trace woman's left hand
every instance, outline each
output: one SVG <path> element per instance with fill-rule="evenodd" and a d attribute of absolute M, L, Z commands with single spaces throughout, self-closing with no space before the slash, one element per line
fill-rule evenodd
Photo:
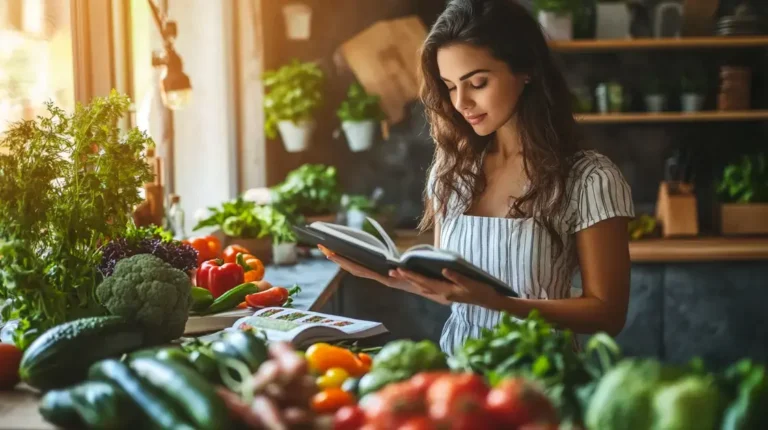
<path fill-rule="evenodd" d="M 445 269 L 442 274 L 451 282 L 432 279 L 408 270 L 398 269 L 392 273 L 393 277 L 409 281 L 424 290 L 432 292 L 432 294 L 442 297 L 448 301 L 490 307 L 493 303 L 497 303 L 501 296 L 497 292 L 487 285 L 468 278 L 455 272 Z"/>

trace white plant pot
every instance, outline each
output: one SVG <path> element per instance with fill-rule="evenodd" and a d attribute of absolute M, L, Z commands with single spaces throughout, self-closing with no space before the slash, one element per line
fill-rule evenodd
<path fill-rule="evenodd" d="M 305 150 L 309 147 L 313 133 L 316 127 L 316 121 L 313 119 L 299 121 L 298 124 L 288 120 L 278 122 L 278 128 L 286 151 L 291 152 L 299 152 Z"/>
<path fill-rule="evenodd" d="M 602 2 L 598 1 L 596 9 L 597 22 L 596 23 L 596 39 L 624 39 L 630 36 L 629 30 L 630 26 L 630 15 L 627 5 L 623 2 Z"/>
<path fill-rule="evenodd" d="M 312 9 L 307 5 L 299 3 L 294 3 L 284 6 L 282 10 L 285 23 L 286 36 L 290 39 L 295 40 L 306 40 L 310 38 L 311 30 Z"/>
<path fill-rule="evenodd" d="M 273 244 L 273 260 L 274 264 L 279 265 L 289 265 L 294 264 L 298 261 L 297 254 L 297 247 L 296 243 L 282 243 L 280 244 Z"/>
<path fill-rule="evenodd" d="M 375 140 L 375 136 L 377 123 L 373 120 L 366 120 L 364 121 L 343 121 L 341 125 L 347 140 L 349 147 L 352 152 L 358 152 L 366 150 L 370 148 Z"/>
<path fill-rule="evenodd" d="M 346 215 L 347 219 L 347 225 L 353 228 L 362 229 L 364 224 L 366 220 L 366 213 L 360 210 L 356 209 L 352 209 L 347 211 Z"/>
<path fill-rule="evenodd" d="M 704 97 L 702 94 L 692 93 L 686 93 L 681 95 L 681 106 L 683 112 L 698 112 L 703 109 L 704 101 Z"/>
<path fill-rule="evenodd" d="M 662 112 L 666 110 L 667 99 L 665 95 L 661 94 L 650 94 L 645 96 L 645 102 L 647 110 L 655 113 Z"/>
<path fill-rule="evenodd" d="M 544 31 L 551 40 L 571 40 L 573 37 L 573 21 L 571 13 L 565 13 L 561 14 L 553 12 L 543 11 L 539 11 L 538 16 L 538 20 Z"/>

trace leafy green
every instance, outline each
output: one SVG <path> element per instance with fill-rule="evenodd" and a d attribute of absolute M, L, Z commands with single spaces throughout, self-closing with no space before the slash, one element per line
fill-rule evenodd
<path fill-rule="evenodd" d="M 247 238 L 260 238 L 265 237 L 269 233 L 264 224 L 263 220 L 259 218 L 259 214 L 257 209 L 258 205 L 254 202 L 244 200 L 242 196 L 238 196 L 236 199 L 222 203 L 221 207 L 208 207 L 210 213 L 208 217 L 199 221 L 193 228 L 193 232 L 206 227 L 216 227 L 222 230 L 223 233 L 230 237 Z"/>
<path fill-rule="evenodd" d="M 768 372 L 765 365 L 756 363 L 749 359 L 742 359 L 728 367 L 723 373 L 723 381 L 721 388 L 725 395 L 730 400 L 724 412 L 722 430 L 741 430 L 763 428 L 768 428 L 768 411 L 765 407 L 768 402 Z"/>
<path fill-rule="evenodd" d="M 408 372 L 412 375 L 422 371 L 442 369 L 447 369 L 446 357 L 437 345 L 427 340 L 418 341 L 418 342 L 406 339 L 400 339 L 388 343 L 375 355 L 372 365 L 373 370 L 403 371 Z"/>
<path fill-rule="evenodd" d="M 341 191 L 335 167 L 318 164 L 305 164 L 287 174 L 285 181 L 272 188 L 274 199 L 273 204 L 281 208 L 283 213 L 297 213 L 305 216 L 322 215 L 335 212 L 339 206 L 341 198 Z"/>
<path fill-rule="evenodd" d="M 323 85 L 325 81 L 325 76 L 323 72 L 316 64 L 309 62 L 301 62 L 296 59 L 276 70 L 265 71 L 261 77 L 267 93 L 264 98 L 264 106 L 266 118 L 265 131 L 268 137 L 273 138 L 277 137 L 277 123 L 284 120 L 296 122 L 310 118 L 315 111 L 322 106 L 323 98 Z"/>
<path fill-rule="evenodd" d="M 347 97 L 342 103 L 337 111 L 337 116 L 343 121 L 357 121 L 374 120 L 379 121 L 385 119 L 386 116 L 380 105 L 380 96 L 368 94 L 360 84 L 356 82 L 351 84 L 347 92 Z"/>
<path fill-rule="evenodd" d="M 22 320 L 15 338 L 23 347 L 33 334 L 77 316 L 97 315 L 104 310 L 93 301 L 94 288 L 102 280 L 97 268 L 101 258 L 101 246 L 110 238 L 121 236 L 131 221 L 132 210 L 141 200 L 139 188 L 151 179 L 150 167 L 144 162 L 143 151 L 154 144 L 146 134 L 135 128 L 123 133 L 116 125 L 128 111 L 130 100 L 113 91 L 107 98 L 94 98 L 89 105 L 78 104 L 71 115 L 50 103 L 46 103 L 48 114 L 37 119 L 13 123 L 0 142 L 0 234 L 6 250 L 12 257 L 0 259 L 0 299 L 10 299 L 12 306 L 4 317 Z"/>
<path fill-rule="evenodd" d="M 565 422 L 578 423 L 582 421 L 583 408 L 594 390 L 594 384 L 620 358 L 620 349 L 609 336 L 601 334 L 593 336 L 582 355 L 575 351 L 571 332 L 566 330 L 559 333 L 534 310 L 525 320 L 516 321 L 508 314 L 503 314 L 500 322 L 493 330 L 483 329 L 479 338 L 469 338 L 448 362 L 453 370 L 470 371 L 485 375 L 490 384 L 494 385 L 506 377 L 519 376 L 536 380 L 542 383 L 548 396 L 558 410 L 561 418 Z"/>
<path fill-rule="evenodd" d="M 712 375 L 701 376 L 697 375 L 689 375 L 670 385 L 663 387 L 656 392 L 653 398 L 653 412 L 654 428 L 661 429 L 687 429 L 714 430 L 719 427 L 720 403 L 720 395 Z"/>
<path fill-rule="evenodd" d="M 743 155 L 739 164 L 733 163 L 728 165 L 724 168 L 722 178 L 717 186 L 717 190 L 723 202 L 748 203 L 764 203 L 768 202 L 768 165 L 766 162 L 765 154 L 761 153 L 756 155 Z"/>

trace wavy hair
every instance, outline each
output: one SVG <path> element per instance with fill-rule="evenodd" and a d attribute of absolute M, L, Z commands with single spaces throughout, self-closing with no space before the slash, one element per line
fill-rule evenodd
<path fill-rule="evenodd" d="M 526 9 L 513 0 L 452 0 L 432 27 L 421 49 L 421 80 L 420 97 L 430 124 L 430 134 L 437 145 L 430 170 L 435 179 L 433 189 L 424 192 L 425 211 L 419 226 L 422 231 L 433 227 L 437 218 L 446 216 L 450 197 L 456 195 L 465 209 L 485 190 L 486 182 L 482 168 L 482 155 L 496 134 L 479 137 L 452 104 L 447 87 L 441 79 L 437 61 L 437 50 L 450 44 L 465 43 L 488 49 L 495 58 L 506 63 L 512 72 L 531 76 L 517 103 L 515 117 L 520 131 L 524 170 L 530 182 L 525 194 L 512 202 L 507 217 L 532 217 L 550 233 L 559 251 L 563 244 L 554 226 L 556 216 L 566 203 L 566 183 L 574 155 L 580 147 L 583 138 L 572 113 L 572 96 L 563 75 L 554 63 L 546 40 L 538 24 Z"/>

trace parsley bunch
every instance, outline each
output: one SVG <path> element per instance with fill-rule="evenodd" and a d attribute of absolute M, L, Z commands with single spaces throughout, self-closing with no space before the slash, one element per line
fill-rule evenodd
<path fill-rule="evenodd" d="M 82 316 L 104 313 L 94 298 L 94 290 L 103 277 L 96 268 L 101 260 L 101 246 L 111 238 L 120 237 L 132 220 L 132 210 L 141 200 L 139 188 L 151 179 L 150 169 L 143 157 L 144 150 L 155 143 L 146 134 L 135 128 L 123 134 L 117 125 L 129 109 L 129 98 L 114 91 L 107 97 L 94 99 L 87 105 L 78 105 L 73 113 L 67 113 L 50 103 L 46 104 L 48 113 L 36 119 L 14 123 L 0 139 L 0 256 L 0 299 L 9 301 L 10 305 L 3 308 L 3 319 L 21 319 L 15 340 L 22 349 L 37 335 L 49 327 Z"/>

